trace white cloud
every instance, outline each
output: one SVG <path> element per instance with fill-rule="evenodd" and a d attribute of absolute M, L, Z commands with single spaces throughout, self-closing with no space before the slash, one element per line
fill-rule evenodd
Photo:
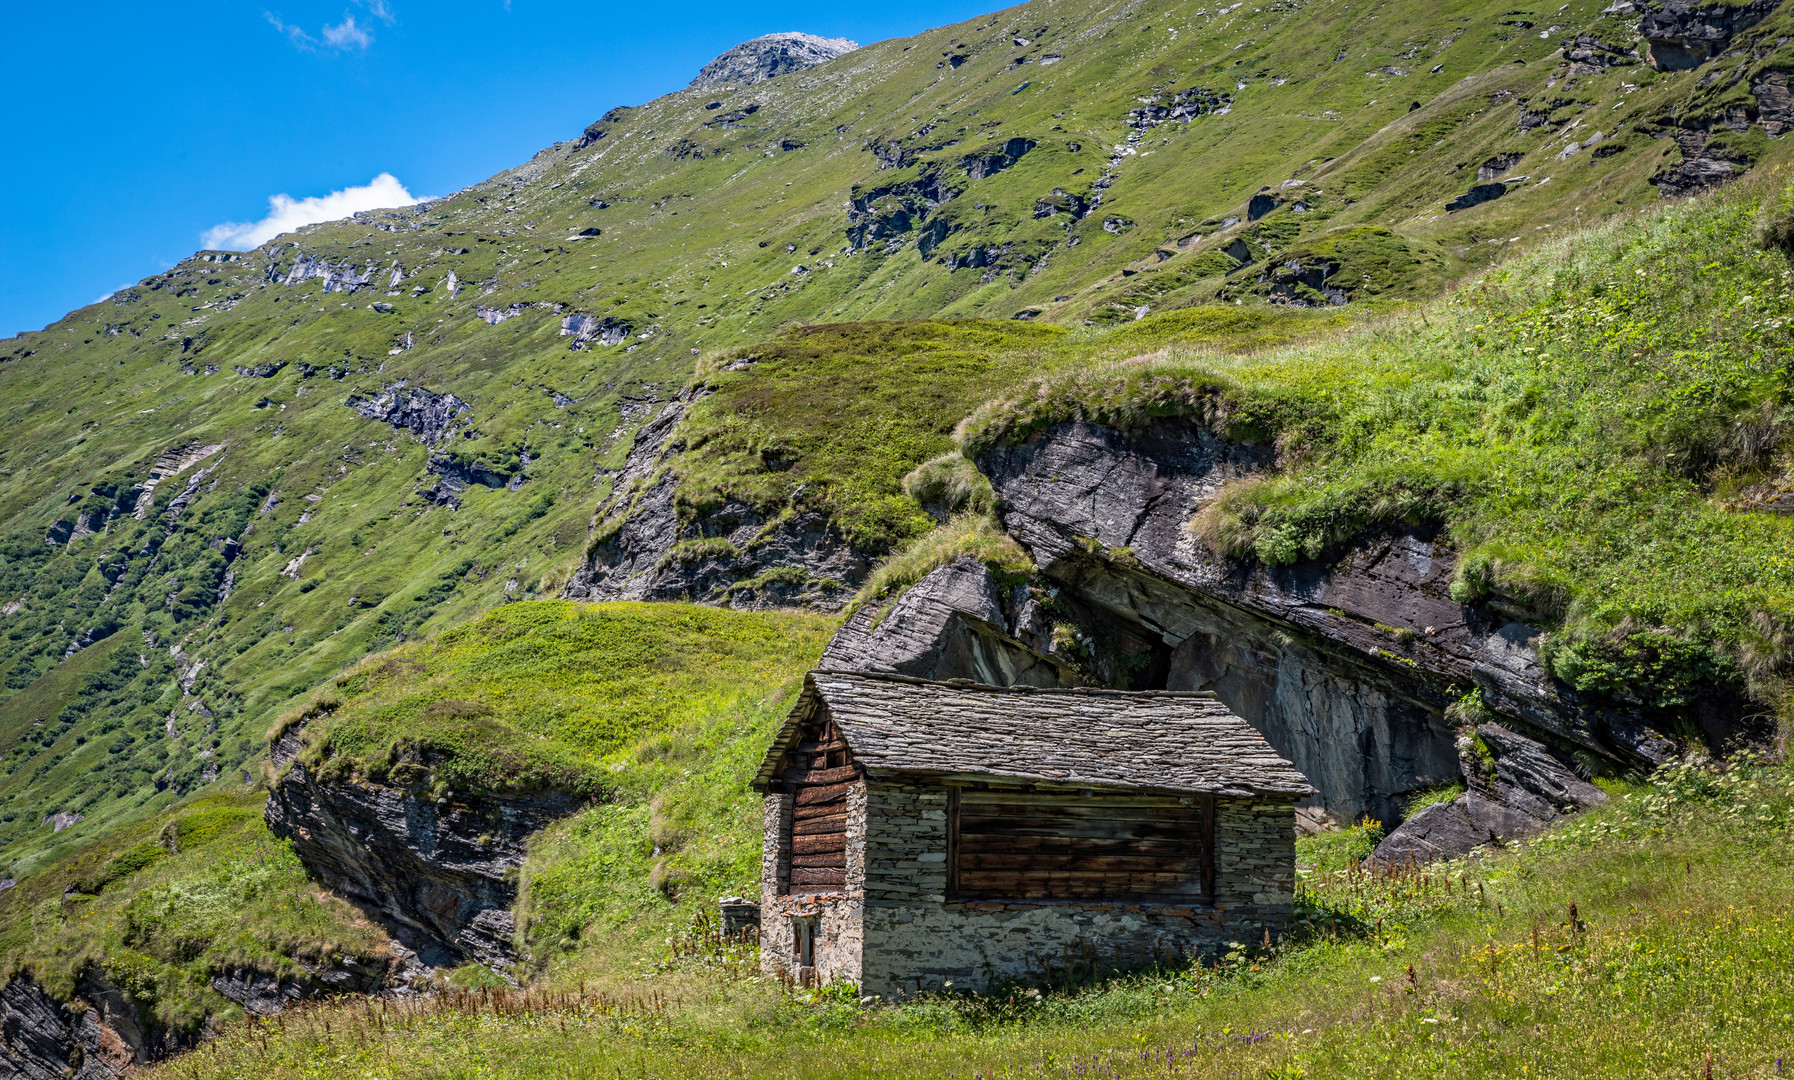
<path fill-rule="evenodd" d="M 264 12 L 264 18 L 278 31 L 289 38 L 295 46 L 304 51 L 315 51 L 318 45 L 318 41 L 299 27 L 286 24 L 272 13 Z"/>
<path fill-rule="evenodd" d="M 372 16 L 389 26 L 395 24 L 395 18 L 386 0 L 355 0 L 359 5 L 365 7 Z"/>
<path fill-rule="evenodd" d="M 373 44 L 374 37 L 367 27 L 357 22 L 353 13 L 345 11 L 343 21 L 334 25 L 326 23 L 321 30 L 321 39 L 313 36 L 301 27 L 287 24 L 274 14 L 264 11 L 264 17 L 276 30 L 284 35 L 300 50 L 308 52 L 365 50 Z M 373 18 L 389 26 L 394 24 L 395 18 L 386 0 L 356 0 L 357 4 L 366 8 Z"/>
<path fill-rule="evenodd" d="M 340 50 L 351 48 L 366 48 L 373 43 L 373 35 L 357 24 L 352 14 L 346 14 L 343 23 L 336 25 L 326 24 L 322 30 L 323 41 L 331 47 Z"/>
<path fill-rule="evenodd" d="M 381 173 L 365 186 L 354 186 L 319 197 L 296 199 L 284 193 L 270 197 L 270 214 L 256 222 L 225 222 L 208 229 L 202 236 L 202 247 L 212 250 L 248 251 L 281 234 L 309 224 L 340 219 L 365 210 L 409 206 L 419 201 L 390 173 Z"/>

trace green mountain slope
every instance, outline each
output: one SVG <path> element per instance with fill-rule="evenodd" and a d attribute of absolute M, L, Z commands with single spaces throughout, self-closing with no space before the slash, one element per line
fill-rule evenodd
<path fill-rule="evenodd" d="M 795 323 L 1011 315 L 1096 327 L 1203 301 L 1331 305 L 1419 297 L 1544 235 L 1722 177 L 1775 152 L 1785 88 L 1785 17 L 1757 7 L 1722 61 L 1659 73 L 1639 61 L 1638 13 L 1604 14 L 1593 0 L 1535 14 L 1472 4 L 1307 2 L 1224 7 L 1043 0 L 741 89 L 692 90 L 620 110 L 516 169 L 432 204 L 309 227 L 248 254 L 204 253 L 0 350 L 0 613 L 4 629 L 0 857 L 19 877 L 91 838 L 241 768 L 261 753 L 260 730 L 291 699 L 366 654 L 513 599 L 553 595 L 581 560 L 592 515 L 636 428 L 686 383 L 699 356 L 753 344 Z M 869 561 L 904 528 L 861 535 Z M 1483 203 L 1446 210 L 1481 184 Z"/>

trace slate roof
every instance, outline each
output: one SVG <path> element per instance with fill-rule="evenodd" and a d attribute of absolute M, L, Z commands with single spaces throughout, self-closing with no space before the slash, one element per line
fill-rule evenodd
<path fill-rule="evenodd" d="M 924 774 L 1189 794 L 1241 796 L 1268 794 L 1302 797 L 1315 793 L 1305 777 L 1288 761 L 1278 756 L 1260 734 L 1208 692 L 1122 691 L 981 686 L 962 680 L 935 682 L 898 675 L 817 671 L 807 675 L 803 693 L 772 745 L 752 785 L 762 792 L 772 789 L 781 756 L 798 738 L 800 726 L 824 702 L 858 762 L 874 780 L 884 774 Z"/>

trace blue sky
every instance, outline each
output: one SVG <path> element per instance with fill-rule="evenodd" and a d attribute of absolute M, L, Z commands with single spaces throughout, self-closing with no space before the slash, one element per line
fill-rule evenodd
<path fill-rule="evenodd" d="M 8 100 L 0 125 L 0 336 L 40 327 L 124 284 L 162 270 L 200 247 L 202 235 L 217 225 L 265 218 L 272 196 L 321 197 L 390 174 L 414 196 L 443 195 L 520 162 L 555 140 L 571 137 L 613 105 L 636 104 L 681 87 L 715 54 L 765 32 L 798 30 L 868 43 L 958 21 L 1005 5 L 978 0 L 922 0 L 902 5 L 845 5 L 814 0 L 762 3 L 595 4 L 547 0 L 182 0 L 176 3 L 0 4 L 0 31 L 8 42 Z"/>

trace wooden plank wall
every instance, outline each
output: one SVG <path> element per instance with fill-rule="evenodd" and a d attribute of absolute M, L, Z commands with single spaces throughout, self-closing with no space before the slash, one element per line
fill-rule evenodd
<path fill-rule="evenodd" d="M 833 721 L 824 719 L 813 725 L 806 725 L 802 739 L 789 755 L 782 779 L 795 796 L 791 848 L 788 853 L 790 890 L 800 892 L 839 889 L 845 887 L 847 799 L 849 790 L 857 780 L 860 772 Z"/>
<path fill-rule="evenodd" d="M 1032 793 L 958 789 L 949 806 L 949 894 L 960 899 L 1204 902 L 1213 896 L 1213 800 L 1115 796 L 1082 797 L 1076 794 Z"/>

